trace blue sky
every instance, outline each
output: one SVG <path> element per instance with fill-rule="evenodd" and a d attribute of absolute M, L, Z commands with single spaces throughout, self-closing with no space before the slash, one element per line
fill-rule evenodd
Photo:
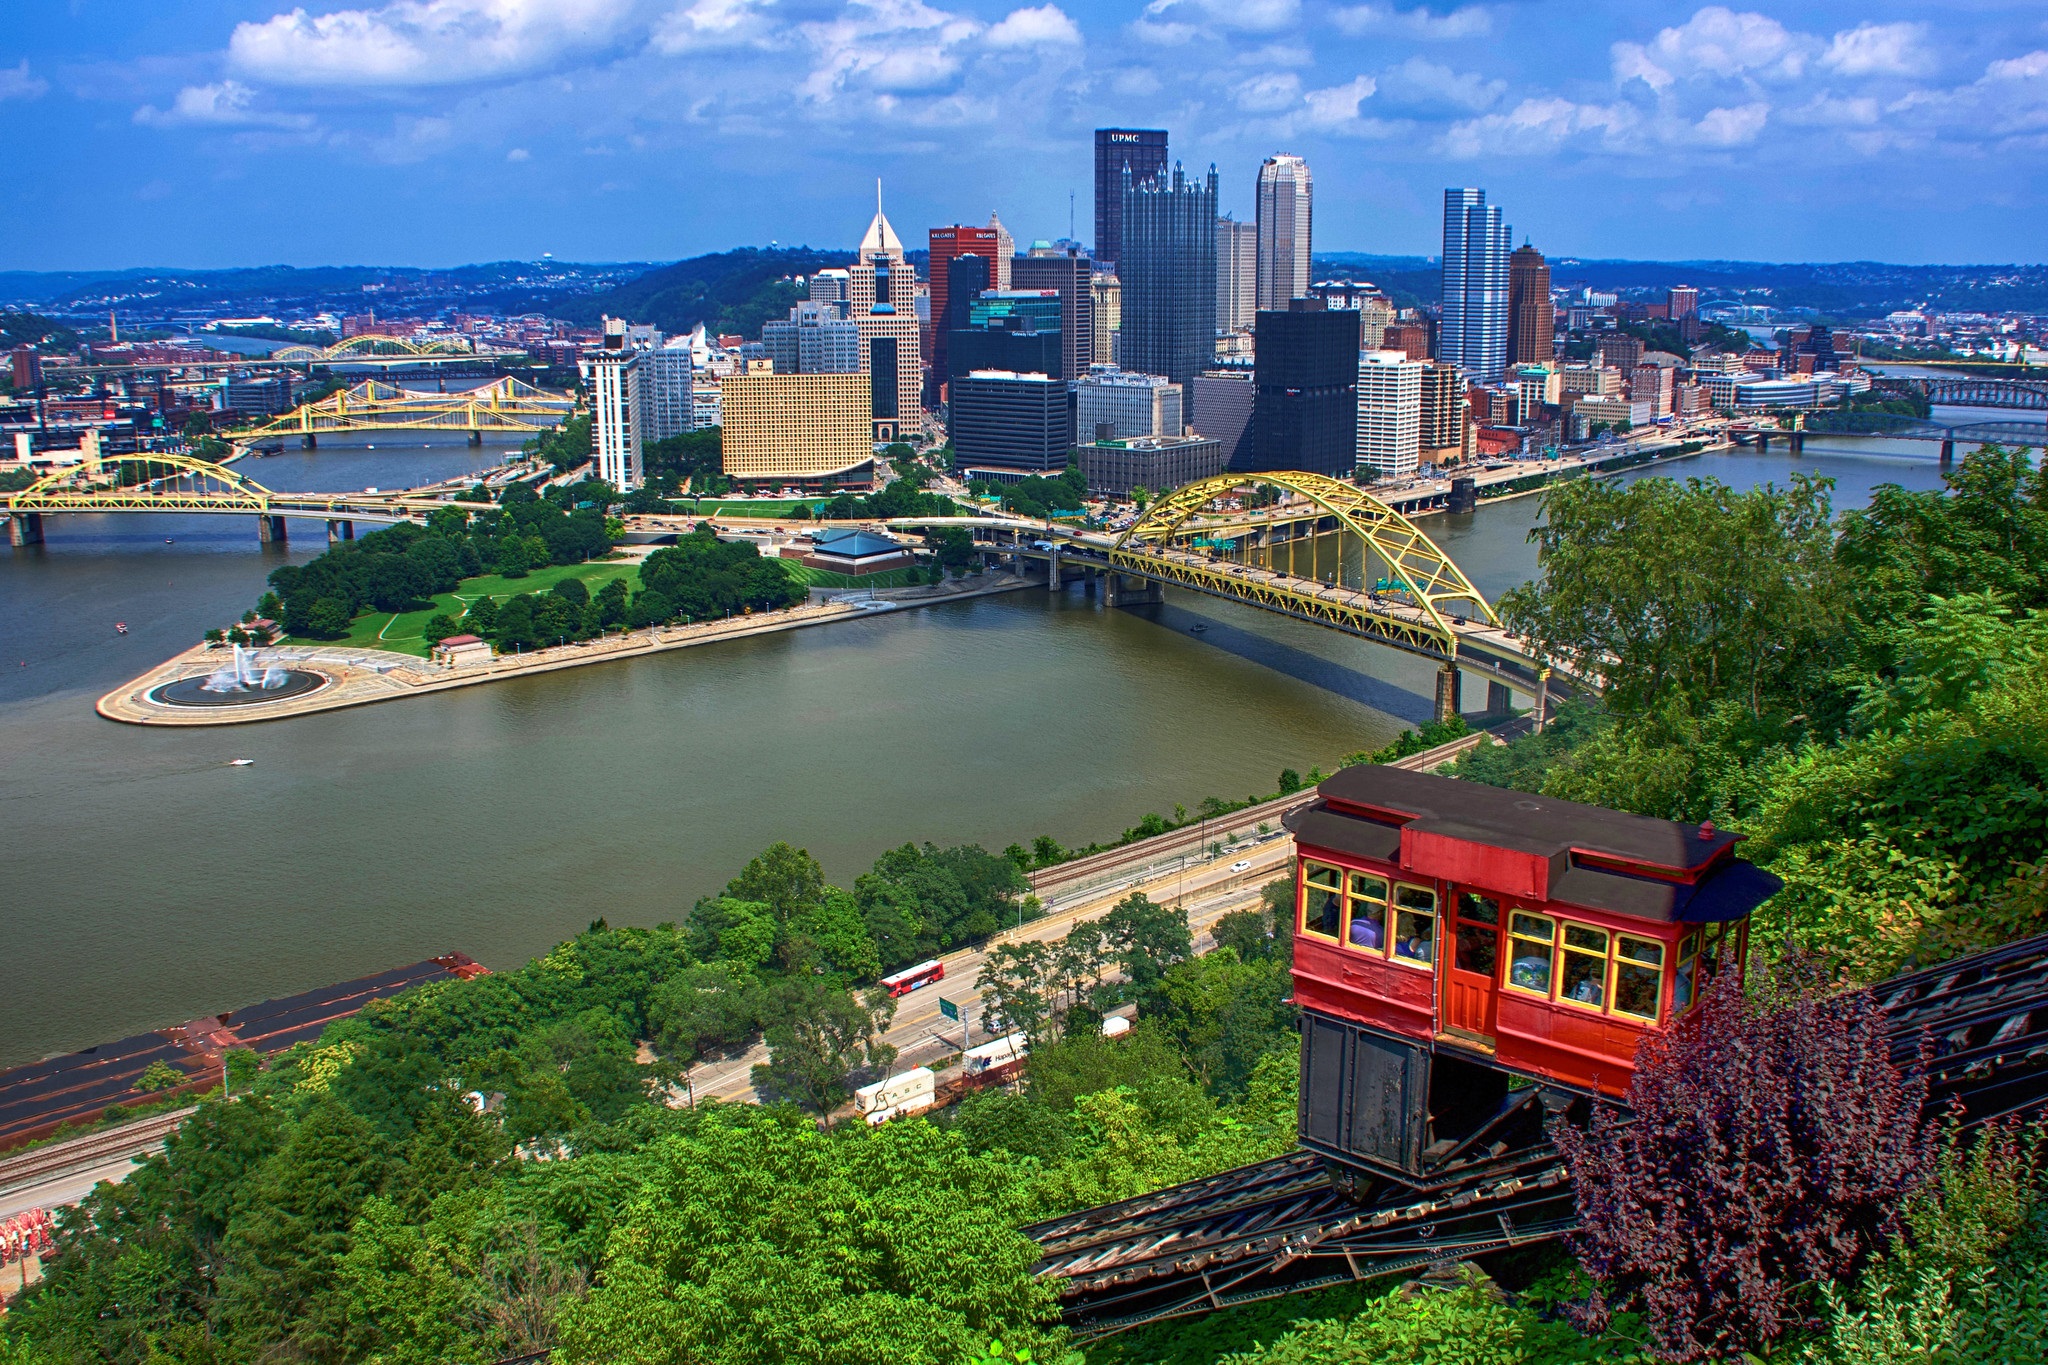
<path fill-rule="evenodd" d="M 1522 236 L 1554 255 L 1929 262 L 2042 261 L 2048 193 L 2048 5 L 2037 0 L 1727 6 L 1574 0 L 1438 5 L 1246 0 L 1018 4 L 1010 0 L 361 0 L 15 0 L 0 35 L 0 119 L 15 204 L 0 229 L 0 269 L 347 263 L 446 264 L 502 258 L 665 259 L 767 240 L 852 246 L 882 176 L 891 218 L 908 239 L 932 224 L 1002 216 L 1021 239 L 1065 233 L 1070 190 L 1084 240 L 1090 223 L 1090 129 L 1102 125 L 1168 127 L 1177 157 L 1220 167 L 1224 205 L 1247 217 L 1258 160 L 1278 150 L 1305 155 L 1316 178 L 1316 249 L 1433 254 L 1445 185 L 1484 185 Z"/>

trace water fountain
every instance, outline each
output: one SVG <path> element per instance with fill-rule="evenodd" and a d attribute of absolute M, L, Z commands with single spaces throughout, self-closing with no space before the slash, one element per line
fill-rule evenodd
<path fill-rule="evenodd" d="M 167 705 L 194 707 L 232 707 L 273 702 L 308 694 L 326 685 L 329 680 L 325 675 L 264 660 L 257 651 L 236 643 L 230 660 L 209 674 L 190 676 L 153 688 L 148 699 Z"/>

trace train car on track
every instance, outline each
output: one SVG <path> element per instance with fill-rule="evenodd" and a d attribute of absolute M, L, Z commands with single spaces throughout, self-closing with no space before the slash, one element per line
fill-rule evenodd
<path fill-rule="evenodd" d="M 1620 1097 L 1628 1088 L 1639 1043 L 1692 1006 L 1718 970 L 1741 971 L 1750 913 L 1780 887 L 1779 880 L 1734 854 L 1738 837 L 1714 828 L 1643 817 L 1388 767 L 1363 764 L 1321 783 L 1318 800 L 1288 818 L 1298 843 L 1293 982 L 1303 1017 L 1301 1140 L 1304 1147 L 1355 1173 L 1423 1185 L 1450 1164 L 1539 1129 L 1544 1118 L 1591 1096 Z"/>

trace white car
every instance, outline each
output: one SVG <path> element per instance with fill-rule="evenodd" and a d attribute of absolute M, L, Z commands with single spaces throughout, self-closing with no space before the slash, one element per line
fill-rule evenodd
<path fill-rule="evenodd" d="M 1249 870 L 1252 865 L 1250 860 L 1240 860 L 1230 864 L 1229 871 L 1233 873 L 1241 873 Z"/>

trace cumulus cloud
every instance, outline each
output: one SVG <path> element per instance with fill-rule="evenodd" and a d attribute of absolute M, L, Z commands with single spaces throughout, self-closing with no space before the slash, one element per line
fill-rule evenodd
<path fill-rule="evenodd" d="M 1294 72 L 1276 72 L 1260 75 L 1239 84 L 1233 94 L 1238 107 L 1252 113 L 1273 113 L 1286 110 L 1296 105 L 1301 96 L 1301 80 Z"/>
<path fill-rule="evenodd" d="M 213 84 L 187 87 L 179 91 L 169 110 L 160 110 L 150 104 L 136 110 L 132 120 L 141 125 L 159 127 L 191 126 L 265 127 L 299 129 L 310 126 L 313 120 L 308 116 L 263 111 L 257 107 L 255 91 L 232 79 Z"/>
<path fill-rule="evenodd" d="M 799 89 L 804 98 L 815 103 L 831 103 L 843 92 L 854 90 L 891 95 L 941 92 L 952 87 L 964 65 L 967 45 L 985 31 L 978 21 L 928 6 L 920 0 L 854 0 L 837 20 L 803 25 L 803 36 L 816 52 L 812 69 Z"/>
<path fill-rule="evenodd" d="M 1761 102 L 1753 102 L 1739 106 L 1716 108 L 1708 111 L 1693 127 L 1698 140 L 1707 146 L 1728 147 L 1752 143 L 1763 129 L 1768 119 L 1769 105 Z"/>
<path fill-rule="evenodd" d="M 767 13 L 776 0 L 690 0 L 662 16 L 653 26 L 649 39 L 655 50 L 668 56 L 709 49 L 772 45 L 778 35 Z"/>
<path fill-rule="evenodd" d="M 1827 92 L 1821 92 L 1812 97 L 1806 104 L 1782 111 L 1778 116 L 1782 121 L 1799 126 L 1828 127 L 1865 127 L 1876 124 L 1880 117 L 1879 102 L 1873 97 L 1839 97 Z"/>
<path fill-rule="evenodd" d="M 1388 99 L 1396 104 L 1427 108 L 1452 108 L 1470 112 L 1478 112 L 1492 107 L 1500 101 L 1506 89 L 1506 82 L 1470 72 L 1461 72 L 1419 56 L 1412 56 L 1400 65 L 1383 73 L 1378 84 Z"/>
<path fill-rule="evenodd" d="M 1919 74 L 1932 66 L 1931 56 L 1925 49 L 1926 25 L 1900 22 L 1880 25 L 1868 23 L 1835 34 L 1825 53 L 1819 59 L 1820 64 L 1845 76 L 1896 74 Z"/>
<path fill-rule="evenodd" d="M 1641 80 L 1657 91 L 1665 90 L 1679 80 L 1705 76 L 1731 77 L 1751 74 L 1790 77 L 1800 76 L 1817 40 L 1791 32 L 1776 20 L 1755 12 L 1738 13 L 1721 6 L 1710 6 L 1697 11 L 1684 25 L 1662 29 L 1649 43 L 1617 42 L 1611 48 L 1612 67 L 1617 81 Z"/>
<path fill-rule="evenodd" d="M 378 8 L 346 9 L 315 16 L 300 8 L 264 21 L 239 23 L 230 37 L 229 60 L 238 72 L 275 84 L 314 86 L 433 86 L 521 74 L 549 66 L 564 56 L 597 50 L 615 40 L 632 22 L 631 7 L 608 0 L 400 0 Z"/>
<path fill-rule="evenodd" d="M 1377 83 L 1372 77 L 1360 74 L 1347 84 L 1310 91 L 1304 97 L 1305 115 L 1303 120 L 1308 126 L 1326 130 L 1336 130 L 1359 121 L 1361 103 L 1375 94 Z"/>
<path fill-rule="evenodd" d="M 523 163 L 531 161 L 531 153 L 527 148 L 515 148 L 508 150 L 505 160 L 510 163 Z"/>
<path fill-rule="evenodd" d="M 1083 41 L 1078 25 L 1057 5 L 1047 4 L 1038 7 L 1016 9 L 989 30 L 986 41 L 993 48 L 1032 48 L 1050 45 L 1078 45 Z"/>
<path fill-rule="evenodd" d="M 38 98 L 49 90 L 48 82 L 32 74 L 28 60 L 24 58 L 15 68 L 0 67 L 0 101 L 15 99 L 31 100 Z"/>
<path fill-rule="evenodd" d="M 1631 106 L 1581 103 L 1558 97 L 1525 99 L 1505 113 L 1487 115 L 1454 123 L 1445 133 L 1440 147 L 1444 154 L 1457 159 L 1470 159 L 1485 155 L 1545 153 L 1555 151 L 1569 141 L 1589 139 L 1598 144 L 1619 145 L 1639 129 L 1640 117 Z"/>
<path fill-rule="evenodd" d="M 1486 36 L 1492 32 L 1492 16 L 1484 6 L 1473 5 L 1449 10 L 1439 16 L 1424 6 L 1402 12 L 1390 5 L 1366 4 L 1332 11 L 1332 20 L 1339 30 L 1351 36 L 1386 34 L 1430 41 L 1449 41 Z"/>
<path fill-rule="evenodd" d="M 1299 0 L 1151 0 L 1132 29 L 1140 36 L 1156 42 L 1178 43 L 1219 31 L 1267 33 L 1288 29 L 1299 19 Z"/>

